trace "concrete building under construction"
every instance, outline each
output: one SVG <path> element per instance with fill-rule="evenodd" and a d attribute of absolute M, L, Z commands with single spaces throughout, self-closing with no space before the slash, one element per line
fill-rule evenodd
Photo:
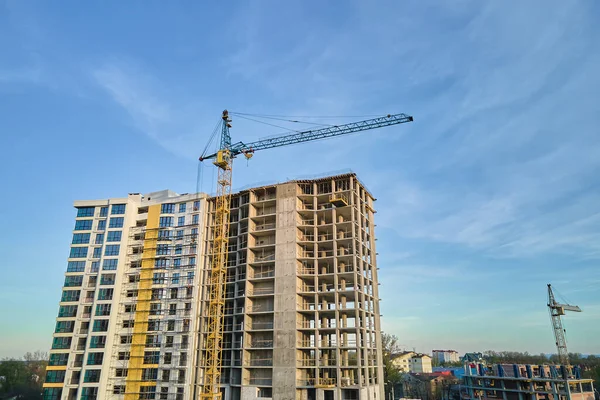
<path fill-rule="evenodd" d="M 521 400 L 525 399 L 542 400 L 592 400 L 596 398 L 592 379 L 582 379 L 580 367 L 572 366 L 538 365 L 510 364 L 501 364 L 487 367 L 482 364 L 466 364 L 465 369 L 464 382 L 461 386 L 461 398 L 469 399 L 494 400 L 498 399 L 507 400 Z"/>
<path fill-rule="evenodd" d="M 374 226 L 374 199 L 353 173 L 318 179 L 295 181 L 245 190 L 232 195 L 228 252 L 221 383 L 223 399 L 371 400 L 384 398 Z M 214 224 L 215 199 L 202 194 L 178 195 L 168 190 L 145 195 L 131 194 L 125 198 L 96 201 L 76 201 L 75 227 L 44 388 L 45 400 L 147 399 L 195 400 L 204 377 L 209 265 Z"/>

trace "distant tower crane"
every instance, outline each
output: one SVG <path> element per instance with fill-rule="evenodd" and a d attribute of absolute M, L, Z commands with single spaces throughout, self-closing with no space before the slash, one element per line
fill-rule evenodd
<path fill-rule="evenodd" d="M 565 311 L 581 312 L 580 307 L 567 304 L 561 304 L 556 302 L 551 286 L 551 284 L 548 284 L 548 306 L 551 318 L 553 330 L 555 338 L 560 365 L 569 365 L 569 359 L 565 334 L 565 330 L 562 325 L 561 316 L 565 315 Z"/>
<path fill-rule="evenodd" d="M 212 400 L 221 399 L 220 384 L 226 277 L 226 269 L 228 253 L 227 249 L 228 245 L 232 172 L 232 162 L 237 155 L 242 154 L 249 160 L 255 151 L 333 137 L 361 131 L 379 128 L 413 121 L 413 117 L 403 114 L 390 115 L 352 123 L 327 127 L 320 129 L 303 131 L 248 143 L 239 142 L 232 144 L 229 130 L 232 122 L 226 109 L 222 114 L 220 145 L 218 152 L 213 154 L 200 156 L 200 161 L 214 159 L 213 164 L 218 167 L 217 188 L 215 204 L 214 236 L 212 240 L 212 252 L 209 282 L 210 295 L 207 319 L 205 350 L 205 369 L 202 389 L 200 395 L 201 399 Z"/>

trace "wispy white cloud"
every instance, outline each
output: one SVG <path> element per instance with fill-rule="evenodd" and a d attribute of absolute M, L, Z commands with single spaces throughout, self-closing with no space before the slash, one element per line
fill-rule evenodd
<path fill-rule="evenodd" d="M 185 99 L 178 99 L 174 100 L 165 84 L 131 61 L 115 60 L 104 64 L 100 67 L 91 71 L 91 75 L 97 84 L 110 95 L 113 101 L 125 110 L 129 115 L 134 126 L 166 150 L 174 154 L 193 159 L 199 156 L 198 152 L 203 138 L 210 129 L 206 123 L 210 119 L 202 117 L 201 108 L 196 99 L 186 104 Z M 214 115 L 210 120 L 215 121 Z"/>

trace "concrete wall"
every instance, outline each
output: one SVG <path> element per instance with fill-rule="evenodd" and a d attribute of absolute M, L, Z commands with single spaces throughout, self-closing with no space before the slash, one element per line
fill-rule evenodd
<path fill-rule="evenodd" d="M 295 400 L 296 372 L 296 246 L 296 184 L 285 184 L 277 187 L 277 220 L 275 266 L 274 337 L 273 362 L 273 398 L 280 400 Z"/>

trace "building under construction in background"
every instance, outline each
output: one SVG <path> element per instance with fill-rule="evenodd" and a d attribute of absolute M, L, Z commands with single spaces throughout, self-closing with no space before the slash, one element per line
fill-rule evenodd
<path fill-rule="evenodd" d="M 507 400 L 521 400 L 525 399 L 540 400 L 595 400 L 595 393 L 592 379 L 582 379 L 580 367 L 574 366 L 536 365 L 512 364 L 501 364 L 487 367 L 482 364 L 465 364 L 464 382 L 460 387 L 462 399 L 469 399 L 494 400 L 498 399 Z"/>
<path fill-rule="evenodd" d="M 227 247 L 226 286 L 222 327 L 220 388 L 223 399 L 375 400 L 384 398 L 374 226 L 374 198 L 352 173 L 318 179 L 295 181 L 245 190 L 231 196 Z M 167 400 L 191 400 L 199 397 L 206 369 L 206 345 L 212 330 L 207 330 L 210 295 L 208 284 L 214 248 L 215 199 L 201 194 L 178 195 L 168 190 L 145 195 L 131 194 L 126 198 L 75 202 L 77 213 L 44 389 L 44 400 L 154 399 Z"/>

